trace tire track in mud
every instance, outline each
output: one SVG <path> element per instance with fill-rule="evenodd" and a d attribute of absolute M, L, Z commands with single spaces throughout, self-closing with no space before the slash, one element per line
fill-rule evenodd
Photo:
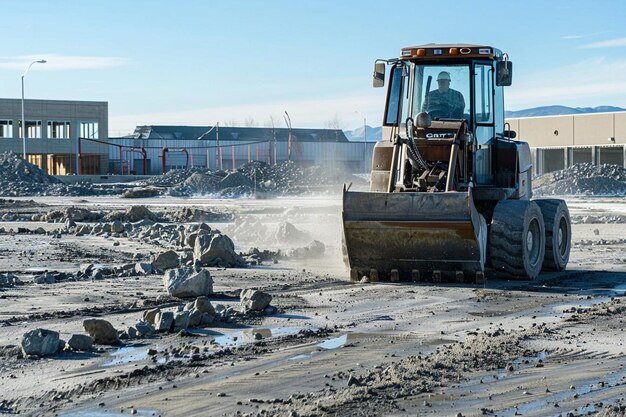
<path fill-rule="evenodd" d="M 576 390 L 576 386 L 554 388 L 555 394 L 548 390 L 543 398 L 530 400 L 526 397 L 531 392 L 519 389 L 519 384 L 509 388 L 519 390 L 521 397 L 506 400 L 510 406 L 488 408 L 485 404 L 492 400 L 491 394 L 470 403 L 477 414 L 490 415 L 513 415 L 520 410 L 539 411 L 545 415 L 546 406 L 555 409 L 557 415 L 571 403 L 572 415 L 584 415 L 589 409 L 584 407 L 596 401 L 601 406 L 614 403 L 626 393 L 626 372 L 623 368 L 626 354 L 586 351 L 582 349 L 558 348 L 547 350 L 541 347 L 544 341 L 567 340 L 572 322 L 571 315 L 555 323 L 535 325 L 527 329 L 508 331 L 499 329 L 492 332 L 469 332 L 464 341 L 441 346 L 431 353 L 410 356 L 364 371 L 351 373 L 337 372 L 330 376 L 338 382 L 315 392 L 295 394 L 278 405 L 271 404 L 246 416 L 314 416 L 325 415 L 342 416 L 363 415 L 374 416 L 392 413 L 415 415 L 414 410 L 438 410 L 436 403 L 447 399 L 444 413 L 450 413 L 450 399 L 467 397 L 470 387 L 485 390 L 492 386 L 498 387 L 501 379 L 532 373 L 528 386 L 539 387 L 547 375 L 558 375 L 566 380 L 578 381 L 584 384 Z M 619 299 L 613 299 L 603 303 L 593 305 L 586 311 L 574 315 L 574 321 L 603 325 L 609 330 L 616 325 L 622 326 L 626 312 L 626 304 Z M 600 373 L 591 379 L 584 372 L 578 371 L 580 367 L 594 369 Z M 597 361 L 606 361 L 607 365 L 600 367 Z M 479 374 L 479 382 L 470 383 Z M 484 383 L 487 378 L 492 378 L 492 383 Z M 550 364 L 550 372 L 544 371 Z M 467 408 L 460 409 L 467 413 Z"/>

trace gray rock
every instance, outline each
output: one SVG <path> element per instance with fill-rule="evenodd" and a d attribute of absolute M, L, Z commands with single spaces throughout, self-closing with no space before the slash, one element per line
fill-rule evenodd
<path fill-rule="evenodd" d="M 194 245 L 194 260 L 200 262 L 204 265 L 211 266 L 240 267 L 245 266 L 245 261 L 235 252 L 233 242 L 228 236 L 218 233 L 214 234 L 201 234 L 197 236 Z"/>
<path fill-rule="evenodd" d="M 230 173 L 219 182 L 220 189 L 245 186 L 246 187 L 253 187 L 254 183 L 252 180 L 241 173 L 237 171 Z"/>
<path fill-rule="evenodd" d="M 183 311 L 175 313 L 174 318 L 174 331 L 176 332 L 187 329 L 189 326 L 189 317 L 190 315 L 188 311 Z"/>
<path fill-rule="evenodd" d="M 113 233 L 120 233 L 124 232 L 124 227 L 123 223 L 119 220 L 115 220 L 110 226 L 110 231 Z"/>
<path fill-rule="evenodd" d="M 318 258 L 323 256 L 325 251 L 325 246 L 321 241 L 314 240 L 308 245 L 304 247 L 293 249 L 287 252 L 287 257 L 295 258 L 300 259 L 305 259 Z"/>
<path fill-rule="evenodd" d="M 168 251 L 158 254 L 152 262 L 153 267 L 160 270 L 165 270 L 173 268 L 177 268 L 180 264 L 180 259 L 178 253 L 172 250 L 168 250 Z"/>
<path fill-rule="evenodd" d="M 96 265 L 93 263 L 84 263 L 79 265 L 79 272 L 80 272 L 86 275 L 91 275 L 91 272 L 95 269 Z"/>
<path fill-rule="evenodd" d="M 131 326 L 127 329 L 127 333 L 130 339 L 134 339 L 138 337 L 138 332 L 136 328 L 132 326 Z"/>
<path fill-rule="evenodd" d="M 193 309 L 189 311 L 189 315 L 188 326 L 193 328 L 196 327 L 200 326 L 202 322 L 202 317 L 204 313 L 200 312 L 199 310 Z"/>
<path fill-rule="evenodd" d="M 144 320 L 150 324 L 154 325 L 156 322 L 157 315 L 161 312 L 159 308 L 154 308 L 156 309 L 152 309 L 144 311 L 143 316 L 143 320 Z"/>
<path fill-rule="evenodd" d="M 200 324 L 201 325 L 206 325 L 211 323 L 215 321 L 215 317 L 207 313 L 202 313 Z"/>
<path fill-rule="evenodd" d="M 215 316 L 215 310 L 213 306 L 207 297 L 203 296 L 201 296 L 196 299 L 193 304 L 193 309 L 195 309 L 201 312 L 202 313 L 207 313 L 211 315 L 211 316 Z"/>
<path fill-rule="evenodd" d="M 180 298 L 195 297 L 208 295 L 213 292 L 213 280 L 208 270 L 204 269 L 196 271 L 193 267 L 168 270 L 163 277 L 163 283 L 169 295 Z"/>
<path fill-rule="evenodd" d="M 127 190 L 122 194 L 122 198 L 148 198 L 158 196 L 160 193 L 159 189 L 154 187 L 137 187 L 132 189 Z"/>
<path fill-rule="evenodd" d="M 44 273 L 44 274 L 37 276 L 33 279 L 33 282 L 37 284 L 51 284 L 55 283 L 55 279 L 52 273 L 48 272 Z"/>
<path fill-rule="evenodd" d="M 137 321 L 134 327 L 136 328 L 137 332 L 140 337 L 148 336 L 154 333 L 155 329 L 151 324 L 143 320 L 138 320 L 140 321 Z"/>
<path fill-rule="evenodd" d="M 292 224 L 288 222 L 283 222 L 285 223 L 280 224 L 275 234 L 275 238 L 277 242 L 284 243 L 303 243 L 310 240 L 310 236 L 309 234 L 298 229 Z"/>
<path fill-rule="evenodd" d="M 136 262 L 134 269 L 136 273 L 143 275 L 147 275 L 152 274 L 153 270 L 152 264 L 144 262 L 138 262 L 137 264 Z"/>
<path fill-rule="evenodd" d="M 101 319 L 88 319 L 83 321 L 83 326 L 85 330 L 91 337 L 96 344 L 111 345 L 115 345 L 119 344 L 119 338 L 117 330 L 108 321 Z"/>
<path fill-rule="evenodd" d="M 56 354 L 59 350 L 59 345 L 60 341 L 58 332 L 45 329 L 36 329 L 25 333 L 22 338 L 21 345 L 23 353 L 26 356 L 30 355 L 39 356 L 48 356 Z"/>
<path fill-rule="evenodd" d="M 155 327 L 156 331 L 161 332 L 168 332 L 172 329 L 174 320 L 174 313 L 170 312 L 160 312 L 156 317 L 156 322 Z"/>
<path fill-rule="evenodd" d="M 270 303 L 272 299 L 271 295 L 258 290 L 246 289 L 241 292 L 240 296 L 241 302 L 240 300 L 241 310 L 244 311 L 261 311 L 265 309 Z"/>
<path fill-rule="evenodd" d="M 81 334 L 73 334 L 67 342 L 67 344 L 71 350 L 78 351 L 90 351 L 93 345 L 93 340 L 90 336 Z"/>

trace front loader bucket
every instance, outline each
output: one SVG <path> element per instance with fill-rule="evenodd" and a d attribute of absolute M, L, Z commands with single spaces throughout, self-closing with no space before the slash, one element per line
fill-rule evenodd
<path fill-rule="evenodd" d="M 436 193 L 418 192 L 392 193 L 343 191 L 343 206 L 344 249 L 352 280 L 357 280 L 367 275 L 372 281 L 377 279 L 388 280 L 439 281 L 450 276 L 454 281 L 471 280 L 482 281 L 486 254 L 487 227 L 484 219 L 475 209 L 470 192 L 442 192 Z"/>

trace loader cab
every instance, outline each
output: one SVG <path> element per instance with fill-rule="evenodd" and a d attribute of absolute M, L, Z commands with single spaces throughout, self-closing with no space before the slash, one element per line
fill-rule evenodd
<path fill-rule="evenodd" d="M 445 138 L 447 122 L 463 120 L 472 134 L 472 150 L 475 154 L 472 176 L 475 186 L 482 187 L 514 186 L 515 175 L 496 175 L 505 166 L 498 166 L 498 149 L 504 152 L 503 156 L 516 154 L 516 149 L 503 143 L 510 141 L 505 137 L 504 116 L 504 87 L 511 84 L 511 64 L 505 55 L 495 48 L 471 45 L 426 45 L 421 47 L 404 48 L 401 52 L 401 58 L 392 62 L 389 80 L 387 100 L 384 118 L 384 127 L 397 127 L 400 135 L 406 135 L 403 125 L 408 117 L 415 118 L 421 112 L 428 112 L 432 121 L 429 127 L 429 136 Z M 380 81 L 379 65 L 374 74 Z M 515 166 L 515 159 L 508 166 Z"/>

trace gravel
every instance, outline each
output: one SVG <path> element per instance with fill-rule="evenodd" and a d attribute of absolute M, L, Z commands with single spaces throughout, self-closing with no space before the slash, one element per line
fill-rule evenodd
<path fill-rule="evenodd" d="M 170 171 L 164 174 L 147 179 L 125 184 L 94 184 L 88 181 L 66 184 L 25 160 L 12 151 L 0 153 L 0 196 L 70 196 L 121 195 L 128 198 L 142 198 L 162 195 L 183 196 L 206 195 L 228 197 L 270 195 L 274 196 L 339 191 L 343 183 L 352 182 L 364 182 L 363 179 L 336 168 L 315 166 L 305 167 L 290 161 L 272 165 L 258 161 L 243 164 L 236 172 L 212 171 L 198 167 Z"/>
<path fill-rule="evenodd" d="M 542 175 L 533 180 L 533 195 L 538 196 L 561 195 L 594 196 L 612 196 L 621 197 L 626 196 L 626 169 L 617 165 L 594 165 L 590 163 L 585 163 L 581 164 L 576 164 L 566 169 Z"/>

